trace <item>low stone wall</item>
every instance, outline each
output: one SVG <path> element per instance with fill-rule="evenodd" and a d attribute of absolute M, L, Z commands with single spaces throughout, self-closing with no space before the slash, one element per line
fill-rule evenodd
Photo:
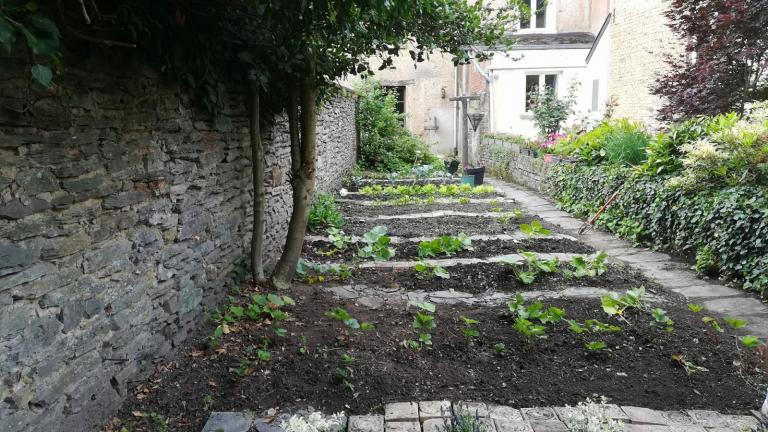
<path fill-rule="evenodd" d="M 545 191 L 546 185 L 546 176 L 551 165 L 540 158 L 536 158 L 527 153 L 528 149 L 522 147 L 517 144 L 501 140 L 483 137 L 480 141 L 478 149 L 478 158 L 481 164 L 485 165 L 487 173 L 494 177 L 517 183 L 539 191 Z"/>
<path fill-rule="evenodd" d="M 153 363 L 167 356 L 184 339 L 207 307 L 218 303 L 248 254 L 252 211 L 252 191 L 246 115 L 235 94 L 232 106 L 214 120 L 195 109 L 188 96 L 143 67 L 99 70 L 87 64 L 56 77 L 60 92 L 57 96 L 32 88 L 20 64 L 0 68 L 0 431 L 93 431 L 117 408 L 133 384 L 152 373 Z M 329 191 L 341 186 L 341 179 L 353 169 L 355 158 L 355 100 L 338 95 L 320 111 L 318 129 L 319 161 L 318 189 Z M 266 257 L 273 263 L 282 246 L 291 209 L 289 136 L 284 118 L 265 131 L 267 178 Z"/>

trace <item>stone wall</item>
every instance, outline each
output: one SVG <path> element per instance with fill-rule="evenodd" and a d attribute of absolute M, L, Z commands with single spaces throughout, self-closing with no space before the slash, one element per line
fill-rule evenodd
<path fill-rule="evenodd" d="M 546 178 L 550 165 L 541 158 L 536 158 L 528 154 L 528 150 L 514 143 L 498 139 L 483 137 L 480 141 L 477 154 L 480 164 L 486 166 L 486 175 L 517 183 L 542 192 L 546 190 Z"/>
<path fill-rule="evenodd" d="M 234 271 L 242 266 L 249 248 L 252 191 L 246 118 L 236 94 L 233 105 L 214 121 L 199 112 L 179 89 L 141 67 L 94 71 L 93 65 L 84 64 L 81 69 L 68 69 L 57 79 L 59 95 L 38 91 L 19 75 L 21 65 L 3 59 L 0 68 L 0 431 L 94 431 L 119 405 L 133 384 L 152 373 L 154 362 L 172 353 L 203 315 L 205 308 L 219 302 Z M 339 95 L 319 113 L 319 190 L 333 190 L 355 166 L 354 99 Z M 289 173 L 290 155 L 286 121 L 280 119 L 265 132 L 268 197 L 265 254 L 273 263 L 281 247 L 291 210 Z"/>
<path fill-rule="evenodd" d="M 667 20 L 663 15 L 669 4 L 669 0 L 649 0 L 645 1 L 613 1 L 612 20 L 610 26 L 610 57 L 608 90 L 610 95 L 616 97 L 617 104 L 615 117 L 626 117 L 656 125 L 655 115 L 662 102 L 660 98 L 650 93 L 649 87 L 655 82 L 657 75 L 668 68 L 663 59 L 666 53 L 682 52 L 683 42 L 667 26 Z"/>

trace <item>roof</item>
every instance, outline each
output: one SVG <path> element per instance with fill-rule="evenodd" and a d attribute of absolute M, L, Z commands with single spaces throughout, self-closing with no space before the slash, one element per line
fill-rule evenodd
<path fill-rule="evenodd" d="M 514 43 L 511 50 L 532 50 L 555 49 L 590 49 L 595 41 L 595 36 L 587 32 L 572 32 L 568 33 L 527 34 L 515 33 L 508 35 L 514 39 Z"/>

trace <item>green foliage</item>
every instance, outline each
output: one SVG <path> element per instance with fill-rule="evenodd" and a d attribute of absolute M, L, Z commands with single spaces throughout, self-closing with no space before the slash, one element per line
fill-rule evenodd
<path fill-rule="evenodd" d="M 531 101 L 529 109 L 532 111 L 535 125 L 539 130 L 542 136 L 548 136 L 558 132 L 561 126 L 573 112 L 573 107 L 576 102 L 576 91 L 578 87 L 578 81 L 573 81 L 569 87 L 567 94 L 564 98 L 558 98 L 556 89 L 549 87 L 542 89 L 536 88 L 530 92 L 529 97 Z"/>
<path fill-rule="evenodd" d="M 558 164 L 553 166 L 548 179 L 551 192 L 564 210 L 581 218 L 591 217 L 612 193 L 621 186 L 617 199 L 601 216 L 596 223 L 598 227 L 618 234 L 634 242 L 655 248 L 688 254 L 706 247 L 711 251 L 711 257 L 723 277 L 740 281 L 744 289 L 762 293 L 768 286 L 768 255 L 766 251 L 768 235 L 768 189 L 754 185 L 745 185 L 697 190 L 670 187 L 667 183 L 668 175 L 633 175 L 628 168 L 577 164 Z"/>
<path fill-rule="evenodd" d="M 451 414 L 449 418 L 444 418 L 442 427 L 438 427 L 438 432 L 487 432 L 488 430 L 487 426 L 483 423 L 479 417 L 479 413 L 474 413 L 474 417 L 471 413 L 463 413 L 467 411 L 466 407 L 462 408 L 460 407 L 459 411 L 465 411 Z"/>
<path fill-rule="evenodd" d="M 270 325 L 276 335 L 282 337 L 287 334 L 287 330 L 281 327 L 280 323 L 288 319 L 288 315 L 283 308 L 293 306 L 297 303 L 290 297 L 270 293 L 268 294 L 253 294 L 250 298 L 250 302 L 243 303 L 237 301 L 234 297 L 230 296 L 228 305 L 224 308 L 224 312 L 215 311 L 212 315 L 212 319 L 217 325 L 211 338 L 211 346 L 214 347 L 218 346 L 221 338 L 229 332 L 229 325 L 246 318 L 255 321 L 263 322 Z"/>
<path fill-rule="evenodd" d="M 448 271 L 444 268 L 436 264 L 431 263 L 423 261 L 419 261 L 414 265 L 414 269 L 417 273 L 417 277 L 425 279 L 426 278 L 435 277 L 443 279 L 449 279 L 450 275 Z"/>
<path fill-rule="evenodd" d="M 611 316 L 617 316 L 623 319 L 624 313 L 627 309 L 642 309 L 646 306 L 644 302 L 645 290 L 644 286 L 639 288 L 631 289 L 627 290 L 623 295 L 615 292 L 608 293 L 601 297 L 601 304 L 604 312 Z"/>
<path fill-rule="evenodd" d="M 421 241 L 419 244 L 419 257 L 437 257 L 438 255 L 451 256 L 462 250 L 472 250 L 472 243 L 470 237 L 463 233 L 461 233 L 457 236 L 444 235 L 428 241 Z"/>
<path fill-rule="evenodd" d="M 347 248 L 348 244 L 352 242 L 352 236 L 347 235 L 341 230 L 337 228 L 328 228 L 327 232 L 329 240 L 333 245 L 335 249 L 341 251 Z"/>
<path fill-rule="evenodd" d="M 352 273 L 351 269 L 346 264 L 327 264 L 310 262 L 303 259 L 299 259 L 296 270 L 296 276 L 300 279 L 310 284 L 320 282 L 324 282 L 329 276 L 343 280 L 351 277 Z"/>
<path fill-rule="evenodd" d="M 695 268 L 698 273 L 711 276 L 717 275 L 718 269 L 715 254 L 711 247 L 705 245 L 698 248 L 696 252 L 695 261 Z"/>
<path fill-rule="evenodd" d="M 593 277 L 601 275 L 607 271 L 607 265 L 604 263 L 608 256 L 605 252 L 600 251 L 593 259 L 583 256 L 575 256 L 570 261 L 570 265 L 573 270 L 568 270 L 565 272 L 566 276 L 578 278 L 587 277 Z"/>
<path fill-rule="evenodd" d="M 432 164 L 439 160 L 432 154 L 427 144 L 404 127 L 405 116 L 397 113 L 395 96 L 383 88 L 380 83 L 372 79 L 365 79 L 355 89 L 358 96 L 359 106 L 357 117 L 357 123 L 360 136 L 360 148 L 359 163 L 364 168 L 378 171 L 395 172 L 421 164 Z"/>
<path fill-rule="evenodd" d="M 53 77 L 53 68 L 58 66 L 61 58 L 60 47 L 60 40 L 61 36 L 58 26 L 42 11 L 36 1 L 18 2 L 14 1 L 10 2 L 0 1 L 0 49 L 4 50 L 9 55 L 19 39 L 23 40 L 32 63 L 30 70 L 31 77 L 44 88 L 51 88 Z"/>
<path fill-rule="evenodd" d="M 372 330 L 375 326 L 371 323 L 365 322 L 361 323 L 355 318 L 350 315 L 348 311 L 340 307 L 336 307 L 328 311 L 324 314 L 329 318 L 342 322 L 343 324 L 351 329 L 358 330 Z"/>
<path fill-rule="evenodd" d="M 760 339 L 752 335 L 744 335 L 746 336 L 742 336 L 738 337 L 739 342 L 745 347 L 754 349 L 761 345 Z"/>
<path fill-rule="evenodd" d="M 422 185 L 411 185 L 391 186 L 383 187 L 380 185 L 367 186 L 360 189 L 360 193 L 365 196 L 384 197 L 414 197 L 421 196 L 434 197 L 438 196 L 447 197 L 470 196 L 477 196 L 490 195 L 495 193 L 493 186 L 489 185 L 472 186 L 465 184 L 447 184 L 437 185 L 429 183 Z"/>
<path fill-rule="evenodd" d="M 462 315 L 461 314 L 460 319 L 464 324 L 464 326 L 462 329 L 462 333 L 465 337 L 471 341 L 475 339 L 480 337 L 480 331 L 473 327 L 480 322 L 476 320 Z"/>
<path fill-rule="evenodd" d="M 552 149 L 553 153 L 566 156 L 578 155 L 581 161 L 592 164 L 606 162 L 617 165 L 638 165 L 646 159 L 646 149 L 651 139 L 641 124 L 632 122 L 626 119 L 619 119 L 605 122 L 589 132 L 558 141 L 557 145 Z"/>
<path fill-rule="evenodd" d="M 521 262 L 512 256 L 508 256 L 502 257 L 500 261 L 504 264 L 512 266 L 513 271 L 517 279 L 523 284 L 528 285 L 534 282 L 537 276 L 541 273 L 552 273 L 556 272 L 560 261 L 556 257 L 549 260 L 541 260 L 535 252 L 517 251 L 525 261 Z"/>
<path fill-rule="evenodd" d="M 318 193 L 310 210 L 308 220 L 308 229 L 312 232 L 316 232 L 320 229 L 329 227 L 336 228 L 341 228 L 346 222 L 341 214 L 337 209 L 334 197 L 330 194 Z"/>
<path fill-rule="evenodd" d="M 508 309 L 516 318 L 514 328 L 520 333 L 530 340 L 534 338 L 547 338 L 545 326 L 560 322 L 565 316 L 565 311 L 556 307 L 550 307 L 545 309 L 543 303 L 538 301 L 526 306 L 523 296 L 518 293 L 515 299 L 507 303 Z M 533 321 L 534 320 L 538 321 L 538 324 Z"/>
<path fill-rule="evenodd" d="M 548 236 L 551 232 L 550 230 L 546 229 L 542 226 L 541 222 L 536 220 L 531 222 L 531 224 L 521 224 L 519 228 L 521 232 L 530 237 L 543 236 Z"/>
<path fill-rule="evenodd" d="M 669 318 L 666 312 L 662 309 L 658 308 L 654 308 L 651 312 L 652 317 L 651 326 L 661 327 L 666 329 L 666 331 L 672 331 L 674 322 Z"/>
<path fill-rule="evenodd" d="M 747 321 L 740 319 L 732 317 L 726 317 L 722 320 L 727 324 L 733 329 L 738 329 L 743 327 L 747 325 Z"/>
<path fill-rule="evenodd" d="M 364 234 L 362 240 L 366 245 L 358 250 L 358 256 L 364 258 L 372 258 L 376 261 L 380 262 L 387 261 L 395 255 L 395 249 L 389 246 L 391 242 L 391 238 L 385 235 L 387 231 L 386 227 L 380 226 L 376 226 L 368 232 Z"/>
<path fill-rule="evenodd" d="M 679 159 L 681 155 L 681 148 L 684 144 L 695 141 L 703 137 L 707 134 L 707 123 L 709 123 L 709 119 L 703 116 L 699 116 L 682 123 L 670 127 L 669 131 L 665 133 L 660 133 L 650 141 L 647 150 L 648 157 L 645 163 L 641 166 L 641 171 L 652 174 L 666 174 L 678 172 L 682 167 L 682 163 Z"/>
<path fill-rule="evenodd" d="M 585 348 L 590 351 L 603 351 L 608 350 L 606 343 L 601 341 L 593 341 L 586 344 Z"/>

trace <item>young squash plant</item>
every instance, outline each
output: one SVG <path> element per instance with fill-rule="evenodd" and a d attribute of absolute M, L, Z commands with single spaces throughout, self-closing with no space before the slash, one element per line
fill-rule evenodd
<path fill-rule="evenodd" d="M 394 256 L 396 252 L 394 248 L 390 246 L 391 238 L 386 236 L 387 228 L 383 226 L 376 226 L 368 232 L 364 234 L 362 240 L 365 244 L 365 246 L 359 249 L 357 255 L 362 258 L 372 258 L 378 262 L 382 262 L 390 260 Z"/>
<path fill-rule="evenodd" d="M 465 233 L 461 233 L 457 236 L 444 235 L 428 241 L 421 241 L 419 244 L 419 257 L 436 257 L 440 255 L 451 256 L 462 250 L 473 250 L 471 239 Z"/>
<path fill-rule="evenodd" d="M 515 330 L 524 335 L 530 341 L 536 338 L 546 338 L 546 326 L 557 323 L 564 319 L 565 315 L 565 311 L 559 308 L 553 306 L 545 309 L 543 303 L 539 301 L 526 305 L 523 296 L 518 293 L 515 299 L 507 303 L 508 309 L 516 318 L 514 326 Z"/>
<path fill-rule="evenodd" d="M 412 327 L 420 332 L 418 340 L 405 340 L 400 344 L 405 347 L 415 350 L 419 350 L 425 347 L 432 346 L 432 337 L 430 331 L 436 327 L 436 322 L 433 315 L 436 310 L 435 304 L 429 302 L 413 303 L 417 310 L 414 315 L 414 319 L 412 323 Z"/>
<path fill-rule="evenodd" d="M 341 251 L 345 250 L 352 241 L 352 236 L 346 235 L 344 231 L 338 228 L 332 227 L 327 230 L 328 238 L 331 244 L 333 244 L 335 251 Z"/>
<path fill-rule="evenodd" d="M 463 315 L 461 315 L 460 320 L 464 323 L 464 327 L 462 328 L 462 332 L 465 337 L 471 342 L 480 337 L 480 332 L 474 326 L 480 323 L 476 320 Z"/>
<path fill-rule="evenodd" d="M 569 263 L 572 269 L 566 270 L 564 273 L 566 277 L 580 278 L 587 277 L 595 277 L 604 274 L 607 270 L 607 266 L 605 262 L 608 256 L 605 252 L 600 251 L 593 259 L 580 255 L 572 258 Z"/>
<path fill-rule="evenodd" d="M 541 260 L 535 252 L 528 252 L 518 250 L 518 254 L 524 258 L 523 263 L 511 256 L 506 256 L 501 258 L 502 263 L 511 266 L 516 278 L 522 283 L 526 285 L 532 284 L 540 273 L 554 273 L 558 270 L 559 261 L 556 257 L 549 260 Z"/>
<path fill-rule="evenodd" d="M 540 221 L 532 221 L 531 224 L 520 224 L 519 228 L 521 232 L 530 237 L 545 236 L 550 235 L 551 231 L 543 227 Z"/>
<path fill-rule="evenodd" d="M 303 259 L 299 259 L 296 270 L 296 275 L 298 279 L 310 284 L 325 282 L 329 277 L 332 277 L 343 280 L 351 277 L 352 271 L 346 264 L 324 264 L 308 262 Z"/>
<path fill-rule="evenodd" d="M 436 264 L 423 261 L 419 259 L 414 266 L 418 278 L 423 279 L 436 278 L 449 279 L 450 275 L 448 271 L 444 268 Z"/>
<path fill-rule="evenodd" d="M 342 322 L 346 326 L 351 329 L 356 330 L 361 330 L 365 331 L 372 330 L 376 327 L 372 323 L 368 322 L 364 322 L 360 323 L 357 319 L 351 316 L 348 311 L 340 307 L 336 307 L 326 312 L 326 317 Z"/>

